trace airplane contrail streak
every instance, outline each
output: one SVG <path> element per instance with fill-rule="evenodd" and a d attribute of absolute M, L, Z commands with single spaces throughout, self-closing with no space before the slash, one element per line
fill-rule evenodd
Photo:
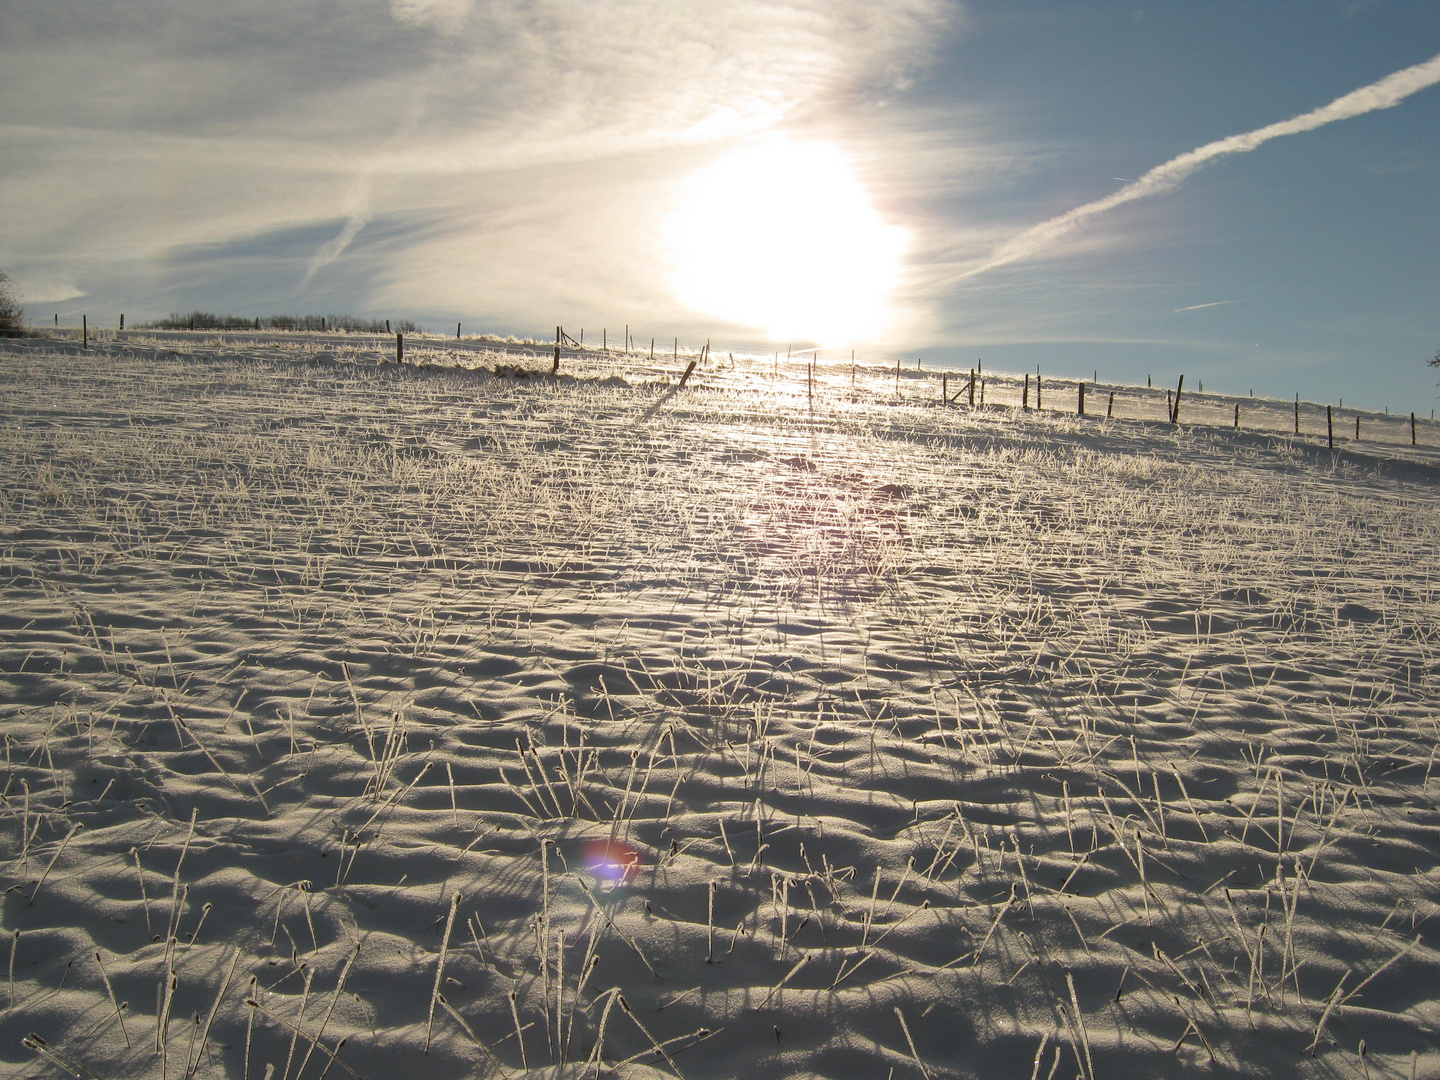
<path fill-rule="evenodd" d="M 1052 247 L 1092 219 L 1121 205 L 1171 191 L 1206 163 L 1223 156 L 1250 151 L 1275 138 L 1309 131 L 1336 121 L 1395 106 L 1413 94 L 1440 82 L 1440 54 L 1429 60 L 1394 73 L 1309 112 L 1244 133 L 1217 140 L 1180 155 L 1152 169 L 1114 193 L 1029 228 L 998 247 L 984 263 L 957 276 L 960 281 L 998 267 L 1032 258 Z"/>

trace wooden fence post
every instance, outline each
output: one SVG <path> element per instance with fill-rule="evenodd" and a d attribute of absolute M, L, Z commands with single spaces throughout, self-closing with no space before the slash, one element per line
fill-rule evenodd
<path fill-rule="evenodd" d="M 403 333 L 396 333 L 396 362 L 403 364 L 404 358 Z"/>
<path fill-rule="evenodd" d="M 1237 401 L 1234 408 L 1234 426 L 1238 431 L 1240 424 L 1240 406 Z"/>
<path fill-rule="evenodd" d="M 1416 445 L 1416 421 L 1414 411 L 1410 415 L 1411 441 L 1412 446 Z"/>
<path fill-rule="evenodd" d="M 82 349 L 88 350 L 88 329 L 87 316 L 82 313 Z"/>
<path fill-rule="evenodd" d="M 1183 372 L 1180 376 L 1175 395 L 1170 418 L 1171 425 L 1178 425 L 1178 417 L 1183 386 L 1184 377 Z"/>
<path fill-rule="evenodd" d="M 1029 400 L 1030 378 L 1027 371 L 1025 378 L 1022 394 L 1022 409 L 1028 411 L 1029 407 Z"/>
<path fill-rule="evenodd" d="M 1359 442 L 1361 438 L 1360 427 L 1360 416 L 1357 412 L 1355 419 L 1355 441 Z"/>
<path fill-rule="evenodd" d="M 1081 416 L 1085 416 L 1085 385 L 1082 380 L 1077 383 L 1078 389 L 1078 406 L 1077 415 Z"/>
<path fill-rule="evenodd" d="M 390 320 L 386 319 L 385 321 L 386 331 L 387 334 L 391 333 L 391 329 Z"/>
<path fill-rule="evenodd" d="M 1297 392 L 1294 408 L 1294 434 L 1299 435 L 1300 433 L 1299 406 L 1299 396 Z"/>
<path fill-rule="evenodd" d="M 688 379 L 695 369 L 697 361 L 692 359 L 689 363 L 679 382 L 679 388 L 684 388 Z"/>
<path fill-rule="evenodd" d="M 1041 377 L 1037 369 L 1036 384 L 1036 410 L 1042 410 L 1042 388 Z"/>
<path fill-rule="evenodd" d="M 124 320 L 125 316 L 122 312 L 119 317 L 119 331 L 123 332 L 124 328 Z"/>
<path fill-rule="evenodd" d="M 948 388 L 948 375 L 942 374 L 942 404 L 949 405 Z M 853 386 L 853 364 L 852 366 L 852 388 Z"/>
<path fill-rule="evenodd" d="M 901 361 L 897 357 L 895 377 L 895 391 L 898 396 L 899 391 L 900 369 Z"/>
<path fill-rule="evenodd" d="M 1334 446 L 1333 439 L 1333 428 L 1332 407 L 1327 404 L 1327 440 L 1329 448 L 1333 450 Z"/>
<path fill-rule="evenodd" d="M 458 341 L 461 337 L 461 322 L 457 321 L 457 328 L 456 337 Z"/>
<path fill-rule="evenodd" d="M 972 409 L 975 405 L 976 371 L 972 369 L 970 375 L 970 379 L 968 391 L 969 393 L 969 404 Z"/>
<path fill-rule="evenodd" d="M 1114 397 L 1115 397 L 1113 390 L 1109 392 L 1109 397 L 1107 409 L 1107 419 L 1113 416 Z"/>
<path fill-rule="evenodd" d="M 558 373 L 560 363 L 561 345 L 561 335 L 562 331 L 561 327 L 557 326 L 552 368 L 551 374 L 554 375 Z"/>

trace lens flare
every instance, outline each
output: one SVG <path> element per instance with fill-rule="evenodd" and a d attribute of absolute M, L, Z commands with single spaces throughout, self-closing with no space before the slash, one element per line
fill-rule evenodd
<path fill-rule="evenodd" d="M 607 840 L 590 840 L 584 846 L 582 852 L 585 863 L 599 879 L 613 885 L 623 885 L 638 872 L 641 861 L 639 851 L 622 842 Z"/>
<path fill-rule="evenodd" d="M 839 147 L 823 143 L 800 143 L 776 135 L 731 151 L 688 177 L 666 224 L 676 297 L 692 309 L 765 330 L 776 340 L 806 340 L 835 345 L 873 340 L 883 335 L 892 320 L 891 297 L 900 281 L 901 263 L 908 239 L 904 230 L 885 221 Z"/>

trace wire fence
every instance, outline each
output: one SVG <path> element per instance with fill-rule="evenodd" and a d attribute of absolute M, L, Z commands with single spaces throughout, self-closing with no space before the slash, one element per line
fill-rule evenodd
<path fill-rule="evenodd" d="M 692 360 L 698 365 L 690 386 L 724 386 L 798 397 L 810 408 L 884 402 L 988 411 L 1016 411 L 1301 436 L 1338 448 L 1372 444 L 1440 447 L 1440 425 L 1433 412 L 1394 413 L 1340 408 L 1333 404 L 1208 393 L 1178 385 L 1175 389 L 1036 375 L 962 370 L 859 359 L 825 358 L 815 350 L 762 352 L 753 346 L 721 347 L 672 338 L 637 340 L 627 331 L 612 344 L 610 333 L 573 336 L 557 326 L 557 340 L 488 335 L 446 335 L 406 330 L 400 349 L 395 335 L 358 327 L 229 329 L 120 328 L 115 326 L 40 326 L 34 331 L 49 339 L 89 345 L 167 343 L 183 348 L 283 346 L 302 353 L 326 352 L 358 360 L 394 361 L 467 369 L 535 363 L 534 374 L 559 372 L 589 378 L 617 377 L 642 382 L 676 382 Z"/>

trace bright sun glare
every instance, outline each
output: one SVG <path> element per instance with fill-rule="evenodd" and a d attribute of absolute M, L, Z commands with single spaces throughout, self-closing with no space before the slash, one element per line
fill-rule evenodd
<path fill-rule="evenodd" d="M 794 142 L 777 136 L 734 150 L 687 177 L 668 225 L 676 295 L 690 308 L 765 330 L 776 340 L 805 339 L 836 346 L 878 338 L 891 322 L 890 298 L 898 282 L 907 237 L 904 230 L 884 221 L 841 151 L 831 144 Z"/>

